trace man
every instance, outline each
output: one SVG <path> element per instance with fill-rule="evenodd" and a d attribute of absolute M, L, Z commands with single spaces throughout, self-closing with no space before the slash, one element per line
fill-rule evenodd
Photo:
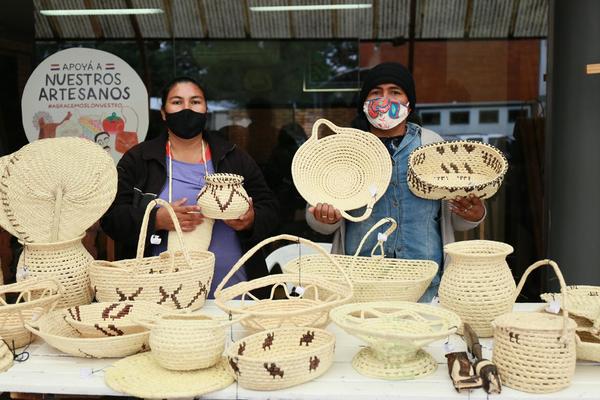
<path fill-rule="evenodd" d="M 307 222 L 315 230 L 324 234 L 334 234 L 332 253 L 341 254 L 354 254 L 360 241 L 369 228 L 382 218 L 393 217 L 399 226 L 385 242 L 385 256 L 391 258 L 414 259 L 424 259 L 436 261 L 441 267 L 421 301 L 429 301 L 436 295 L 443 268 L 443 245 L 454 241 L 454 230 L 464 231 L 474 228 L 484 219 L 486 211 L 482 201 L 474 196 L 448 201 L 428 200 L 417 197 L 409 190 L 407 182 L 408 156 L 413 150 L 422 145 L 443 140 L 438 134 L 407 121 L 407 117 L 414 111 L 416 96 L 414 80 L 409 71 L 401 64 L 388 62 L 378 65 L 371 69 L 366 76 L 360 93 L 354 127 L 370 132 L 380 138 L 390 153 L 393 171 L 389 187 L 381 199 L 375 204 L 372 214 L 366 221 L 355 223 L 342 219 L 340 212 L 331 205 L 320 203 L 307 209 Z M 360 255 L 369 256 L 377 238 L 372 235 L 364 245 Z M 363 209 L 354 210 L 356 216 L 363 214 Z"/>

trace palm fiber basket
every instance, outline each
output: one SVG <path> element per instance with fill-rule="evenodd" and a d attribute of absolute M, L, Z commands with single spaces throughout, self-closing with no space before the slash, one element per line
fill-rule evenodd
<path fill-rule="evenodd" d="M 562 311 L 562 316 L 540 312 L 511 312 L 498 317 L 491 323 L 494 327 L 494 341 L 493 362 L 497 367 L 503 382 L 507 386 L 521 391 L 533 393 L 550 393 L 568 387 L 575 372 L 576 358 L 576 341 L 575 337 L 576 323 L 569 317 L 565 307 Z M 546 259 L 532 264 L 523 274 L 513 298 L 515 300 L 522 289 L 529 274 L 541 266 L 550 265 L 554 270 L 560 282 L 563 304 L 566 298 L 565 294 L 566 286 L 562 275 L 558 266 L 554 261 Z"/>
<path fill-rule="evenodd" d="M 13 353 L 1 337 L 0 338 L 0 373 L 4 372 L 12 367 L 14 359 Z"/>
<path fill-rule="evenodd" d="M 292 175 L 295 187 L 305 200 L 311 205 L 319 203 L 328 203 L 340 210 L 343 217 L 353 222 L 364 221 L 370 216 L 373 206 L 385 193 L 391 179 L 392 169 L 391 159 L 385 145 L 373 134 L 356 129 L 339 127 L 325 119 L 318 119 L 313 126 L 311 136 L 295 153 L 292 163 Z M 318 130 L 321 125 L 327 125 L 335 134 L 319 139 Z M 363 216 L 357 217 L 350 215 L 346 211 L 358 209 L 367 206 Z"/>
<path fill-rule="evenodd" d="M 409 188 L 415 196 L 431 200 L 453 199 L 459 196 L 466 196 L 472 193 L 480 198 L 488 198 L 494 195 L 501 185 L 508 168 L 508 162 L 501 151 L 490 145 L 473 141 L 451 141 L 428 144 L 418 147 L 409 155 L 407 179 Z"/>
<path fill-rule="evenodd" d="M 242 326 L 254 330 L 266 330 L 286 325 L 320 327 L 324 326 L 329 322 L 328 313 L 331 308 L 349 301 L 353 294 L 353 286 L 347 275 L 341 268 L 338 261 L 333 258 L 318 245 L 309 240 L 295 236 L 284 234 L 263 240 L 248 251 L 232 268 L 215 289 L 215 304 L 227 313 L 248 317 L 241 321 Z M 299 273 L 293 274 L 287 273 L 270 275 L 249 281 L 240 282 L 225 288 L 230 279 L 244 264 L 252 256 L 263 247 L 278 240 L 285 240 L 313 247 L 329 261 L 331 269 L 336 268 L 343 278 L 342 282 L 332 281 L 317 275 Z M 250 292 L 257 288 L 270 287 L 270 296 L 266 299 L 259 299 Z M 297 293 L 303 289 L 304 294 L 296 295 L 289 289 L 289 285 L 295 285 Z M 283 292 L 282 299 L 276 299 L 275 293 L 279 291 Z"/>
<path fill-rule="evenodd" d="M 36 321 L 26 323 L 26 328 L 32 333 L 40 337 L 51 346 L 63 352 L 77 357 L 94 358 L 104 358 L 123 357 L 140 352 L 149 350 L 148 342 L 150 333 L 147 331 L 119 336 L 92 338 L 83 337 L 77 330 L 67 323 L 65 319 L 67 315 L 66 310 L 58 310 L 46 314 Z"/>
<path fill-rule="evenodd" d="M 229 346 L 225 353 L 228 361 L 227 368 L 243 388 L 255 390 L 277 390 L 305 383 L 318 377 L 327 371 L 333 362 L 335 343 L 335 336 L 326 330 L 315 328 L 289 327 L 282 327 L 256 333 L 240 340 Z"/>
<path fill-rule="evenodd" d="M 89 271 L 92 286 L 96 294 L 96 300 L 103 302 L 136 301 L 141 300 L 152 302 L 175 309 L 190 309 L 194 310 L 202 307 L 209 292 L 214 271 L 215 258 L 213 253 L 199 250 L 189 251 L 184 247 L 181 229 L 177 218 L 169 203 L 159 198 L 149 203 L 145 212 L 139 238 L 136 258 L 112 262 L 102 261 L 97 261 L 91 264 Z M 144 258 L 144 249 L 150 213 L 156 204 L 166 208 L 174 223 L 182 251 L 166 251 L 157 256 Z"/>
<path fill-rule="evenodd" d="M 243 176 L 234 174 L 220 173 L 206 175 L 206 184 L 200 191 L 197 197 L 197 205 L 200 206 L 202 214 L 208 218 L 225 220 L 230 219 L 237 219 L 249 209 L 250 205 L 250 201 L 246 192 L 242 185 L 244 180 Z"/>
<path fill-rule="evenodd" d="M 120 336 L 133 333 L 144 332 L 146 329 L 135 321 L 141 318 L 152 318 L 157 317 L 163 314 L 173 312 L 170 308 L 145 301 L 128 301 L 126 302 L 108 302 L 94 303 L 87 305 L 71 307 L 66 310 L 66 314 L 65 321 L 76 330 L 80 333 L 82 337 L 95 337 Z"/>
<path fill-rule="evenodd" d="M 573 285 L 567 287 L 565 295 L 567 299 L 567 311 L 572 315 L 586 319 L 592 323 L 589 329 L 591 333 L 600 338 L 600 287 L 596 286 L 580 285 Z M 545 301 L 550 302 L 554 300 L 560 299 L 560 293 L 545 293 L 540 296 Z"/>
<path fill-rule="evenodd" d="M 388 301 L 418 301 L 430 284 L 438 269 L 438 265 L 434 261 L 424 260 L 386 259 L 384 255 L 384 242 L 397 226 L 396 222 L 391 218 L 384 218 L 379 221 L 365 234 L 353 256 L 341 255 L 330 255 L 337 261 L 353 283 L 355 293 L 351 302 Z M 295 274 L 302 268 L 302 272 L 317 275 L 335 281 L 340 281 L 344 278 L 332 268 L 328 259 L 320 254 L 311 254 L 305 256 L 301 256 L 287 263 L 283 268 L 285 272 Z M 383 233 L 378 233 L 378 240 L 371 252 L 371 257 L 359 256 L 366 241 L 378 228 L 387 223 L 392 225 Z"/>
<path fill-rule="evenodd" d="M 33 336 L 25 329 L 25 324 L 30 321 L 38 318 L 42 315 L 53 310 L 59 301 L 63 292 L 62 285 L 55 280 L 47 279 L 43 280 L 35 279 L 31 279 L 25 281 L 0 287 L 0 335 L 12 349 L 22 347 L 28 344 L 33 340 Z M 9 304 L 2 296 L 8 294 L 16 294 L 17 298 L 14 304 Z"/>

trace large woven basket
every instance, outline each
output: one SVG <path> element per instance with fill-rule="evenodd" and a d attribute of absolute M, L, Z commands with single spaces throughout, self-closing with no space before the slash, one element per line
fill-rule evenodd
<path fill-rule="evenodd" d="M 356 129 L 339 127 L 325 119 L 318 119 L 313 126 L 311 136 L 295 153 L 292 163 L 292 175 L 294 184 L 301 195 L 309 204 L 328 203 L 339 209 L 345 219 L 355 222 L 366 220 L 370 216 L 373 206 L 385 193 L 390 182 L 392 171 L 391 159 L 385 145 L 373 134 Z M 337 134 L 318 139 L 318 130 L 321 125 L 326 125 Z M 355 217 L 345 212 L 367 206 L 363 216 Z"/>
<path fill-rule="evenodd" d="M 253 330 L 260 330 L 271 329 L 285 325 L 323 327 L 329 322 L 328 313 L 331 308 L 349 301 L 353 294 L 353 286 L 347 275 L 341 268 L 338 262 L 312 241 L 298 237 L 284 234 L 266 239 L 256 245 L 241 257 L 219 284 L 215 291 L 215 304 L 225 312 L 248 317 L 241 321 L 242 325 Z M 311 246 L 328 259 L 331 267 L 337 269 L 343 278 L 342 282 L 331 281 L 317 275 L 300 273 L 292 274 L 287 273 L 270 275 L 246 282 L 241 282 L 225 288 L 231 278 L 253 254 L 266 245 L 279 240 L 286 240 Z M 271 286 L 270 298 L 260 300 L 251 293 L 252 290 Z M 303 288 L 304 295 L 294 296 L 290 291 L 288 284 Z M 279 300 L 274 299 L 275 293 L 280 287 L 286 298 Z"/>
<path fill-rule="evenodd" d="M 277 390 L 301 384 L 316 378 L 326 372 L 333 362 L 335 343 L 335 336 L 328 331 L 316 328 L 284 327 L 255 333 L 234 343 L 226 350 L 229 371 L 243 388 L 255 390 Z"/>
<path fill-rule="evenodd" d="M 382 300 L 397 301 L 418 301 L 426 290 L 437 272 L 439 266 L 434 261 L 424 260 L 385 259 L 383 245 L 388 236 L 396 229 L 397 223 L 391 218 L 384 218 L 376 223 L 363 237 L 356 251 L 354 256 L 340 255 L 331 255 L 340 265 L 354 285 L 354 295 L 351 302 L 365 302 Z M 283 268 L 286 273 L 297 274 L 301 267 L 302 272 L 321 276 L 334 281 L 339 281 L 343 279 L 341 275 L 331 268 L 331 264 L 326 257 L 320 254 L 311 254 L 305 256 L 301 256 L 287 263 Z M 359 256 L 368 237 L 380 227 L 387 223 L 392 224 L 383 234 L 379 233 L 377 242 L 371 252 L 371 257 Z"/>
<path fill-rule="evenodd" d="M 514 389 L 532 393 L 548 393 L 560 390 L 568 386 L 575 372 L 576 358 L 576 342 L 575 335 L 576 323 L 568 317 L 568 312 L 563 308 L 562 316 L 539 312 L 530 313 L 520 312 L 507 313 L 493 320 L 494 332 L 494 342 L 493 361 L 497 366 L 504 384 Z M 527 278 L 532 271 L 541 266 L 550 265 L 558 277 L 563 295 L 563 304 L 565 304 L 565 282 L 557 264 L 551 260 L 541 260 L 531 265 L 524 273 L 513 297 L 515 301 Z"/>
<path fill-rule="evenodd" d="M 0 335 L 10 347 L 15 348 L 21 347 L 28 344 L 32 341 L 33 337 L 25 328 L 25 323 L 38 318 L 42 315 L 53 310 L 59 301 L 63 290 L 62 286 L 57 281 L 48 279 L 44 280 L 32 279 L 25 281 L 0 287 Z M 2 296 L 8 294 L 16 294 L 17 298 L 14 304 L 8 304 L 6 300 Z"/>
<path fill-rule="evenodd" d="M 66 310 L 58 310 L 46 314 L 36 321 L 26 323 L 26 328 L 32 333 L 40 337 L 51 346 L 63 352 L 77 357 L 96 358 L 104 358 L 123 357 L 140 352 L 149 350 L 148 342 L 149 336 L 149 332 L 147 331 L 119 336 L 115 336 L 98 338 L 90 338 L 82 337 L 81 334 L 65 321 L 66 314 Z"/>
<path fill-rule="evenodd" d="M 206 184 L 200 191 L 197 197 L 197 204 L 201 209 L 202 214 L 208 218 L 228 220 L 229 219 L 237 219 L 249 209 L 250 201 L 246 192 L 242 185 L 244 180 L 243 176 L 232 174 L 220 173 L 206 175 Z"/>
<path fill-rule="evenodd" d="M 409 157 L 407 179 L 410 190 L 418 197 L 435 200 L 446 199 L 453 199 L 459 196 L 465 196 L 473 194 L 481 198 L 488 198 L 494 195 L 501 185 L 508 168 L 508 162 L 501 151 L 490 145 L 473 141 L 451 141 L 428 144 L 421 146 L 413 151 Z"/>
<path fill-rule="evenodd" d="M 188 251 L 183 244 L 180 225 L 172 208 L 165 200 L 157 199 L 147 205 L 139 237 L 136 258 L 114 262 L 98 261 L 92 263 L 89 270 L 91 283 L 95 291 L 97 300 L 104 302 L 132 301 L 145 300 L 176 309 L 184 309 L 188 308 L 194 310 L 202 307 L 209 292 L 214 271 L 215 258 L 213 253 L 206 251 Z M 156 204 L 166 208 L 174 223 L 183 251 L 174 252 L 166 251 L 158 256 L 143 258 L 149 215 Z"/>

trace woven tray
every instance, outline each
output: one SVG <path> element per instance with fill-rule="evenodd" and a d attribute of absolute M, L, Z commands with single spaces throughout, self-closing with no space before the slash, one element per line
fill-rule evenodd
<path fill-rule="evenodd" d="M 0 335 L 9 346 L 16 348 L 22 347 L 28 344 L 33 340 L 33 336 L 25 327 L 25 323 L 37 318 L 46 313 L 52 311 L 59 301 L 63 291 L 62 285 L 56 281 L 47 279 L 45 280 L 31 279 L 21 282 L 8 285 L 0 286 Z M 7 304 L 4 296 L 10 293 L 18 294 L 14 304 Z"/>
<path fill-rule="evenodd" d="M 234 380 L 226 370 L 223 361 L 212 368 L 190 371 L 173 371 L 165 369 L 159 366 L 150 353 L 146 353 L 128 357 L 118 361 L 105 371 L 105 383 L 114 390 L 132 396 L 155 399 L 190 397 L 196 397 L 228 387 Z"/>
<path fill-rule="evenodd" d="M 104 358 L 123 357 L 140 352 L 149 350 L 148 342 L 149 336 L 149 331 L 119 336 L 96 338 L 87 338 L 83 337 L 72 327 L 65 321 L 66 315 L 65 310 L 59 310 L 48 313 L 35 322 L 30 322 L 25 325 L 28 330 L 34 334 L 40 337 L 51 346 L 63 352 L 77 357 L 96 358 Z"/>
<path fill-rule="evenodd" d="M 347 275 L 341 268 L 338 262 L 312 241 L 295 236 L 287 235 L 278 235 L 264 240 L 256 245 L 240 258 L 215 289 L 215 304 L 224 311 L 239 316 L 248 317 L 241 321 L 242 325 L 253 330 L 260 330 L 271 329 L 285 325 L 321 327 L 328 323 L 328 313 L 331 308 L 349 301 L 353 294 L 353 286 Z M 287 240 L 312 247 L 329 260 L 331 269 L 336 268 L 343 278 L 343 283 L 328 280 L 316 275 L 306 274 L 276 274 L 245 282 L 240 282 L 234 285 L 224 288 L 231 278 L 244 264 L 253 255 L 264 246 L 279 240 Z M 271 286 L 270 298 L 261 300 L 252 295 L 251 290 Z M 293 296 L 289 290 L 288 283 L 306 289 L 303 296 Z M 279 289 L 285 294 L 285 298 L 280 300 L 274 300 L 275 291 Z M 238 299 L 242 301 L 233 301 Z"/>
<path fill-rule="evenodd" d="M 437 367 L 437 362 L 421 348 L 429 343 L 455 333 L 461 324 L 460 316 L 451 311 L 425 304 L 398 301 L 394 302 L 383 302 L 359 303 L 343 305 L 332 310 L 330 314 L 332 320 L 348 333 L 356 336 L 370 345 L 362 350 L 353 358 L 353 367 L 363 375 L 375 378 L 395 380 L 419 378 L 433 373 Z"/>
<path fill-rule="evenodd" d="M 600 337 L 600 287 L 596 286 L 578 285 L 566 286 L 565 294 L 567 303 L 566 308 L 569 314 L 584 318 L 591 322 L 591 332 L 598 337 Z M 545 302 L 560 301 L 561 297 L 561 293 L 545 293 L 540 296 Z"/>
<path fill-rule="evenodd" d="M 260 332 L 244 338 L 234 343 L 227 349 L 225 354 L 228 360 L 227 369 L 237 380 L 243 388 L 255 390 L 278 390 L 307 382 L 316 378 L 326 372 L 333 363 L 335 344 L 335 336 L 327 331 L 315 328 L 286 327 Z"/>
<path fill-rule="evenodd" d="M 128 334 L 142 332 L 147 329 L 137 323 L 135 319 L 144 318 L 153 318 L 172 311 L 171 309 L 150 302 L 142 301 L 137 301 L 133 302 L 105 302 L 73 307 L 66 309 L 66 313 L 65 321 L 84 337 L 92 337 L 120 336 Z"/>
<path fill-rule="evenodd" d="M 416 149 L 409 155 L 407 176 L 408 186 L 414 195 L 422 198 L 435 200 L 446 199 L 453 199 L 459 196 L 465 196 L 473 194 L 481 198 L 488 198 L 494 195 L 501 185 L 508 168 L 508 162 L 501 151 L 490 145 L 473 141 L 452 141 L 427 144 Z"/>
<path fill-rule="evenodd" d="M 429 260 L 416 260 L 388 259 L 384 258 L 384 240 L 396 229 L 397 223 L 392 218 L 384 218 L 378 222 L 365 234 L 353 256 L 339 255 L 330 255 L 337 261 L 353 283 L 354 291 L 352 302 L 387 301 L 418 301 L 430 284 L 438 269 L 437 263 Z M 327 258 L 320 254 L 312 254 L 301 256 L 285 264 L 282 269 L 285 273 L 297 274 L 301 267 L 301 272 L 320 276 L 335 281 L 341 282 L 343 278 L 337 271 L 333 270 Z M 371 252 L 371 257 L 358 256 L 369 236 L 386 223 L 392 224 L 383 234 L 378 235 L 378 241 Z"/>
<path fill-rule="evenodd" d="M 338 127 L 326 119 L 318 119 L 313 126 L 311 136 L 295 153 L 292 163 L 292 175 L 295 187 L 305 200 L 311 205 L 319 203 L 328 203 L 339 209 L 345 219 L 355 222 L 366 220 L 371 214 L 373 205 L 386 191 L 390 181 L 392 172 L 391 158 L 385 146 L 375 135 L 355 129 Z M 318 139 L 318 130 L 321 125 L 326 125 L 337 134 Z M 363 216 L 355 217 L 345 212 L 367 206 Z"/>

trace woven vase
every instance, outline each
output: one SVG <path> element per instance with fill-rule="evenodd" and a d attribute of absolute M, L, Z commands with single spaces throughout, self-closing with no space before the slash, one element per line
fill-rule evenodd
<path fill-rule="evenodd" d="M 439 289 L 440 302 L 442 306 L 455 312 L 460 316 L 463 323 L 468 323 L 480 337 L 490 337 L 494 334 L 491 323 L 496 317 L 512 310 L 512 297 L 516 287 L 514 279 L 505 259 L 507 255 L 513 252 L 512 246 L 500 242 L 480 240 L 471 240 L 452 243 L 443 247 L 450 258 L 442 277 Z"/>
<path fill-rule="evenodd" d="M 244 180 L 243 176 L 232 174 L 221 173 L 211 174 L 206 176 L 206 183 L 199 193 L 197 199 L 197 203 L 200 208 L 203 215 L 209 218 L 226 220 L 229 219 L 237 219 L 248 210 L 250 203 L 248 195 L 242 185 Z"/>
<path fill-rule="evenodd" d="M 54 278 L 64 286 L 64 292 L 55 309 L 86 304 L 90 304 L 93 298 L 88 271 L 88 267 L 94 259 L 81 243 L 83 236 L 67 241 L 52 243 L 31 243 L 25 244 L 18 263 L 19 268 L 27 268 L 26 276 L 18 275 L 18 280 L 34 277 L 42 279 Z"/>
<path fill-rule="evenodd" d="M 211 218 L 204 218 L 203 222 L 190 232 L 182 232 L 182 237 L 184 244 L 188 250 L 192 251 L 196 250 L 201 251 L 207 251 L 211 242 L 213 228 L 215 220 Z M 174 231 L 169 231 L 167 246 L 167 250 L 172 251 L 182 250 L 177 237 L 177 232 L 173 230 Z"/>

